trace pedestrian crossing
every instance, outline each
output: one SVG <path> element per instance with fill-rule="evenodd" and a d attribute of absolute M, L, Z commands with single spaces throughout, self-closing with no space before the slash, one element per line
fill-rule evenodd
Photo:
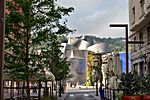
<path fill-rule="evenodd" d="M 95 98 L 94 94 L 95 96 L 95 91 L 79 91 L 78 90 L 74 91 L 68 92 L 64 100 L 100 100 L 96 98 Z"/>
<path fill-rule="evenodd" d="M 84 96 L 89 96 L 89 94 L 84 94 Z"/>
<path fill-rule="evenodd" d="M 75 95 L 73 94 L 68 95 L 71 97 Z"/>
<path fill-rule="evenodd" d="M 75 96 L 81 96 L 79 95 L 89 96 L 89 94 L 69 94 L 68 96 L 72 97 Z"/>
<path fill-rule="evenodd" d="M 80 93 L 74 92 L 76 93 L 71 92 L 73 93 L 69 93 L 64 100 L 98 100 L 96 99 L 92 96 L 92 93 Z"/>

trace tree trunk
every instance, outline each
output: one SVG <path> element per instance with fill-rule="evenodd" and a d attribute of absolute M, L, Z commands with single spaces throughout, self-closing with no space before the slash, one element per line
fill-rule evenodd
<path fill-rule="evenodd" d="M 59 86 L 59 97 L 61 97 L 62 88 L 61 85 L 61 81 L 60 79 Z"/>
<path fill-rule="evenodd" d="M 5 0 L 0 0 L 0 100 L 3 100 L 3 70 L 4 64 L 3 66 L 4 62 L 3 64 L 4 59 L 3 61 L 4 57 L 4 48 L 3 50 L 4 46 L 4 37 L 5 29 L 5 25 L 3 21 L 3 20 L 5 17 Z"/>
<path fill-rule="evenodd" d="M 38 89 L 39 87 L 38 96 L 38 100 L 41 100 L 41 81 L 39 79 L 38 84 Z"/>
<path fill-rule="evenodd" d="M 28 67 L 29 59 L 29 30 L 27 26 L 27 30 L 26 43 L 26 56 L 25 60 L 26 68 L 25 67 L 26 71 L 26 75 L 27 89 L 27 100 L 30 100 L 30 95 L 29 82 L 29 71 Z"/>

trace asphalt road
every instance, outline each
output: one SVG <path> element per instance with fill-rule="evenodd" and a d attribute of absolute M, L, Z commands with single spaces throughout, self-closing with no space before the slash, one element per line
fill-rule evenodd
<path fill-rule="evenodd" d="M 68 92 L 68 93 L 65 99 L 63 100 L 97 100 L 91 95 L 96 92 L 92 91 L 84 91 L 82 92 Z"/>

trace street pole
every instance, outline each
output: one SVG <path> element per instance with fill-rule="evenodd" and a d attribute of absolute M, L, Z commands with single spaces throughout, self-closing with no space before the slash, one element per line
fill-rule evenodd
<path fill-rule="evenodd" d="M 128 62 L 128 25 L 126 23 L 125 27 L 126 33 L 126 73 L 128 74 L 129 69 Z"/>
<path fill-rule="evenodd" d="M 96 77 L 96 96 L 98 96 L 98 77 Z"/>
<path fill-rule="evenodd" d="M 127 69 L 129 69 L 128 66 L 129 68 L 128 63 L 128 24 L 110 24 L 110 27 L 124 27 L 125 28 L 125 32 L 126 34 L 125 33 L 126 43 L 126 73 L 127 75 L 129 70 Z"/>
<path fill-rule="evenodd" d="M 98 69 L 96 64 L 95 63 L 99 62 L 96 60 L 94 60 L 94 67 L 93 65 L 94 69 L 94 78 L 96 85 L 95 83 L 96 90 L 96 94 L 94 95 L 98 96 L 98 70 L 97 72 Z"/>
<path fill-rule="evenodd" d="M 95 81 L 96 85 L 95 83 L 96 90 L 96 94 L 94 95 L 98 96 L 98 71 L 96 70 L 99 70 L 95 67 L 98 67 L 94 65 L 95 69 L 94 70 L 94 77 Z"/>
<path fill-rule="evenodd" d="M 130 73 L 129 72 L 129 68 L 128 59 L 128 44 L 143 44 L 145 42 L 141 41 L 128 41 L 128 24 L 110 24 L 110 27 L 124 27 L 125 29 L 126 36 L 125 34 L 126 42 L 126 74 Z"/>
<path fill-rule="evenodd" d="M 0 0 L 0 100 L 3 100 L 3 72 L 4 62 L 3 64 L 4 58 L 4 40 L 5 26 L 4 22 L 5 14 L 5 0 Z"/>
<path fill-rule="evenodd" d="M 100 53 L 98 53 L 93 55 L 97 56 L 95 57 L 97 58 L 95 62 L 99 63 L 97 64 L 99 65 L 95 66 L 96 78 L 96 96 L 98 96 L 98 80 L 100 80 L 100 89 L 102 89 L 102 82 L 103 78 L 102 71 L 102 54 Z"/>

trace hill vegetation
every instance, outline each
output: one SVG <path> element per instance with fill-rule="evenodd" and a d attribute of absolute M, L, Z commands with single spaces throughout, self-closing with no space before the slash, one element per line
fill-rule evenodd
<path fill-rule="evenodd" d="M 99 43 L 105 43 L 109 45 L 112 50 L 112 51 L 116 50 L 120 52 L 125 51 L 125 38 L 120 37 L 118 38 L 110 38 L 112 37 L 104 38 L 98 37 L 90 35 L 91 36 L 80 36 L 75 38 L 82 39 L 83 39 L 87 41 L 92 44 Z M 67 43 L 67 37 L 63 36 L 65 37 L 62 37 L 60 38 L 60 42 L 64 42 Z"/>
<path fill-rule="evenodd" d="M 118 38 L 114 38 L 108 37 L 110 38 L 95 38 L 99 41 L 98 42 L 102 43 L 101 42 L 108 44 L 111 48 L 112 50 L 125 51 L 125 38 L 120 38 L 122 37 Z"/>

